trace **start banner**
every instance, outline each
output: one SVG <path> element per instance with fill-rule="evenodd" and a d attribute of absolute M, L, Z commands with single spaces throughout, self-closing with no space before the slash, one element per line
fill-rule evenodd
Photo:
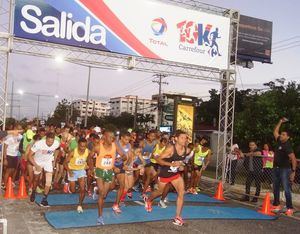
<path fill-rule="evenodd" d="M 227 69 L 230 26 L 230 19 L 224 17 L 170 5 L 158 1 L 142 0 L 15 0 L 14 33 L 15 37 L 92 49 L 160 60 L 164 60 L 221 69 Z"/>

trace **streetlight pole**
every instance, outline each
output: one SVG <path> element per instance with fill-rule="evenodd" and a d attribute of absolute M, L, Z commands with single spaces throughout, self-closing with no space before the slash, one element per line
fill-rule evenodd
<path fill-rule="evenodd" d="M 10 118 L 13 118 L 13 108 L 14 102 L 13 104 L 14 100 L 14 81 L 12 81 L 11 97 L 10 114 Z"/>
<path fill-rule="evenodd" d="M 36 119 L 37 123 L 37 128 L 39 125 L 39 110 L 40 106 L 39 108 L 40 104 L 40 96 L 42 95 L 38 94 L 37 95 L 37 116 L 36 117 L 37 121 Z"/>
<path fill-rule="evenodd" d="M 86 103 L 86 109 L 85 114 L 84 125 L 85 129 L 87 127 L 88 113 L 89 96 L 90 89 L 90 85 L 91 71 L 91 66 L 88 66 L 88 81 L 87 88 Z"/>

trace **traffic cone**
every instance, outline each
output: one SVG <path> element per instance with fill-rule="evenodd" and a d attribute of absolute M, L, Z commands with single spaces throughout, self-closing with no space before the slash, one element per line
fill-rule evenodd
<path fill-rule="evenodd" d="M 214 198 L 221 201 L 225 201 L 223 194 L 223 187 L 222 182 L 219 182 L 216 194 L 215 194 Z"/>
<path fill-rule="evenodd" d="M 270 195 L 269 191 L 268 194 L 267 192 L 262 206 L 262 209 L 259 211 L 258 212 L 263 214 L 266 215 L 272 216 L 276 215 L 272 213 L 271 210 Z"/>
<path fill-rule="evenodd" d="M 23 199 L 28 198 L 27 192 L 26 189 L 25 181 L 24 176 L 21 176 L 19 188 L 19 191 L 17 197 L 19 199 Z"/>
<path fill-rule="evenodd" d="M 8 181 L 6 185 L 6 189 L 4 197 L 6 199 L 15 199 L 15 197 L 12 184 L 12 178 L 10 177 L 9 176 Z"/>

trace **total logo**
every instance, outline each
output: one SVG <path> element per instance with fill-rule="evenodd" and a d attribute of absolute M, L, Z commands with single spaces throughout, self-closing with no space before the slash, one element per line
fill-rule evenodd
<path fill-rule="evenodd" d="M 177 29 L 179 29 L 180 35 L 180 42 L 179 49 L 182 50 L 198 53 L 204 53 L 207 51 L 210 56 L 213 57 L 217 56 L 221 56 L 218 44 L 216 40 L 221 38 L 219 34 L 219 29 L 208 23 L 204 28 L 204 24 L 196 23 L 192 21 L 183 21 L 177 24 Z M 191 45 L 195 45 L 192 48 Z"/>
<path fill-rule="evenodd" d="M 20 22 L 21 29 L 26 32 L 32 34 L 37 34 L 42 33 L 43 36 L 48 37 L 53 37 L 70 40 L 73 39 L 79 42 L 91 43 L 97 45 L 102 44 L 104 47 L 106 44 L 106 32 L 105 28 L 100 25 L 91 25 L 91 18 L 87 16 L 85 19 L 85 22 L 73 22 L 73 14 L 62 11 L 61 13 L 61 17 L 59 18 L 52 16 L 43 15 L 42 11 L 39 7 L 32 5 L 24 5 L 21 10 L 22 17 L 25 19 Z M 79 28 L 83 33 L 79 34 Z"/>
<path fill-rule="evenodd" d="M 168 46 L 166 42 L 160 39 L 166 33 L 168 28 L 166 23 L 164 19 L 160 17 L 160 18 L 153 19 L 153 20 L 151 24 L 151 28 L 153 35 L 154 33 L 155 38 L 150 38 L 149 41 L 152 44 L 160 46 Z"/>
<path fill-rule="evenodd" d="M 165 32 L 166 34 L 167 29 L 167 25 L 164 19 L 162 18 L 157 18 L 153 20 L 151 26 L 153 32 L 155 36 L 160 36 L 164 34 Z"/>

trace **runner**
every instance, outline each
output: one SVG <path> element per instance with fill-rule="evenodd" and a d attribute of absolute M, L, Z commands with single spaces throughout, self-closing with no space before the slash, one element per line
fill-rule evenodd
<path fill-rule="evenodd" d="M 212 153 L 211 154 L 211 150 L 208 147 L 208 139 L 205 135 L 200 141 L 200 144 L 195 148 L 194 153 L 193 168 L 193 172 L 190 190 L 188 191 L 193 194 L 197 194 L 200 192 L 199 185 L 203 171 L 205 171 L 210 162 Z"/>
<path fill-rule="evenodd" d="M 30 197 L 30 201 L 33 202 L 35 201 L 36 189 L 39 182 L 40 176 L 43 169 L 45 174 L 45 186 L 44 195 L 40 205 L 44 207 L 49 207 L 47 200 L 47 197 L 50 190 L 52 180 L 53 168 L 53 160 L 54 162 L 58 153 L 58 148 L 60 144 L 59 142 L 55 140 L 55 134 L 50 132 L 46 134 L 46 139 L 43 139 L 37 142 L 32 146 L 30 151 L 28 155 L 28 159 L 33 166 L 34 174 L 34 178 L 33 189 L 32 193 Z"/>
<path fill-rule="evenodd" d="M 145 140 L 141 141 L 140 146 L 141 146 L 143 150 L 142 151 L 143 157 L 145 161 L 145 168 L 144 181 L 144 185 L 142 195 L 145 201 L 146 197 L 146 192 L 151 192 L 151 188 L 149 186 L 152 181 L 151 180 L 153 179 L 153 175 L 155 172 L 152 167 L 151 165 L 151 161 L 150 159 L 153 151 L 157 143 L 155 139 L 156 139 L 156 135 L 155 130 L 151 130 L 150 133 L 149 131 Z"/>
<path fill-rule="evenodd" d="M 116 161 L 115 159 L 114 166 L 115 166 L 114 170 L 116 179 L 119 185 L 119 189 L 118 189 L 115 203 L 112 208 L 114 212 L 118 213 L 122 212 L 119 206 L 122 194 L 123 194 L 125 187 L 125 173 L 124 166 L 126 163 L 128 156 L 128 154 L 133 153 L 131 152 L 130 137 L 131 139 L 130 133 L 126 132 L 122 132 L 120 135 L 120 140 L 116 140 L 117 152 Z M 114 182 L 114 186 L 115 188 L 115 184 Z"/>
<path fill-rule="evenodd" d="M 102 217 L 103 211 L 104 201 L 108 193 L 111 188 L 112 183 L 114 179 L 114 170 L 113 170 L 117 152 L 117 148 L 114 139 L 114 134 L 110 131 L 104 131 L 102 140 L 99 144 L 95 145 L 93 151 L 89 155 L 88 161 L 89 163 L 89 174 L 92 175 L 94 174 L 96 179 L 99 193 L 98 202 L 98 212 L 97 225 L 104 225 L 103 215 Z M 97 156 L 95 165 L 93 158 L 94 154 L 98 155 Z"/>
<path fill-rule="evenodd" d="M 4 175 L 4 185 L 1 187 L 5 188 L 6 185 L 9 177 L 12 177 L 13 185 L 14 187 L 14 180 L 13 178 L 18 167 L 19 162 L 19 158 L 18 157 L 20 153 L 19 150 L 19 145 L 22 138 L 21 134 L 14 135 L 12 134 L 8 134 L 4 141 L 4 150 L 3 148 L 4 153 L 3 156 L 4 160 L 4 164 L 6 168 Z M 15 130 L 20 130 L 22 129 L 20 125 L 16 125 L 14 129 Z"/>
<path fill-rule="evenodd" d="M 80 138 L 78 142 L 78 147 L 73 150 L 75 151 L 70 152 L 67 157 L 64 163 L 64 165 L 68 173 L 68 177 L 70 189 L 71 193 L 75 193 L 75 182 L 78 181 L 79 185 L 80 194 L 79 197 L 79 203 L 77 208 L 77 212 L 79 213 L 83 213 L 82 205 L 85 195 L 85 183 L 87 164 L 87 160 L 89 155 L 89 151 L 87 147 L 87 140 L 83 138 Z"/>
<path fill-rule="evenodd" d="M 177 199 L 176 215 L 173 221 L 173 224 L 180 226 L 184 225 L 181 216 L 184 200 L 184 183 L 183 179 L 180 175 L 180 171 L 184 171 L 183 164 L 184 157 L 186 153 L 187 135 L 184 131 L 178 130 L 175 135 L 175 145 L 169 145 L 163 153 L 156 159 L 157 163 L 161 165 L 161 167 L 159 175 L 159 179 L 158 190 L 155 190 L 146 201 L 145 206 L 147 212 L 152 212 L 152 201 L 156 198 L 162 195 L 164 189 L 168 183 L 171 183 L 175 188 L 178 194 Z"/>

